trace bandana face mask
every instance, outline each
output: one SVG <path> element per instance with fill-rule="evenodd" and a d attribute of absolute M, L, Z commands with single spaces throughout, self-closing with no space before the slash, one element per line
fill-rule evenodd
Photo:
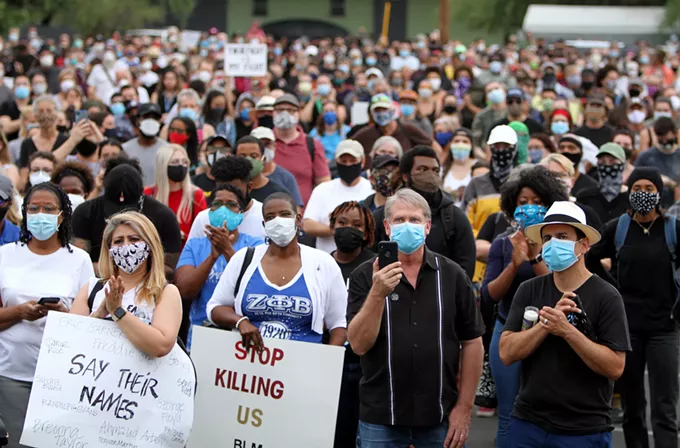
<path fill-rule="evenodd" d="M 514 147 L 509 149 L 499 150 L 493 150 L 491 155 L 492 167 L 492 173 L 494 177 L 500 180 L 504 180 L 508 177 L 513 166 L 513 161 L 515 154 Z"/>
<path fill-rule="evenodd" d="M 150 252 L 148 245 L 144 242 L 138 242 L 136 243 L 111 247 L 109 251 L 112 258 L 117 267 L 128 274 L 133 274 L 148 257 Z"/>
<path fill-rule="evenodd" d="M 597 168 L 600 181 L 600 191 L 608 202 L 612 201 L 619 195 L 623 181 L 622 177 L 624 168 L 624 164 L 623 163 L 616 165 L 597 165 Z"/>

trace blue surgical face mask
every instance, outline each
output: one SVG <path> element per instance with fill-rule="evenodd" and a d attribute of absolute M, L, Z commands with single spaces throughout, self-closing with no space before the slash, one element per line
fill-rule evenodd
<path fill-rule="evenodd" d="M 377 61 L 378 60 L 374 57 L 367 57 L 366 59 L 366 63 L 368 66 L 372 66 L 376 65 Z"/>
<path fill-rule="evenodd" d="M 578 261 L 578 257 L 575 253 L 575 246 L 576 242 L 569 240 L 562 240 L 553 238 L 543 245 L 542 252 L 542 257 L 548 268 L 554 272 L 560 272 L 566 270 Z"/>
<path fill-rule="evenodd" d="M 40 241 L 48 240 L 51 237 L 58 231 L 59 227 L 58 218 L 61 213 L 57 214 L 38 213 L 36 214 L 27 214 L 27 228 L 33 237 Z"/>
<path fill-rule="evenodd" d="M 325 124 L 330 125 L 334 125 L 337 121 L 337 113 L 333 111 L 326 111 L 328 112 L 324 112 L 323 117 Z"/>
<path fill-rule="evenodd" d="M 329 95 L 331 91 L 331 86 L 328 84 L 321 84 L 317 85 L 317 93 L 322 96 L 324 96 L 324 97 Z"/>
<path fill-rule="evenodd" d="M 25 86 L 17 86 L 15 89 L 14 94 L 17 99 L 21 99 L 22 100 L 28 98 L 30 95 L 30 91 L 29 87 Z"/>
<path fill-rule="evenodd" d="M 399 53 L 401 57 L 408 57 L 410 55 L 410 51 L 406 49 L 401 49 Z"/>
<path fill-rule="evenodd" d="M 124 115 L 126 110 L 125 105 L 121 103 L 117 102 L 112 104 L 110 108 L 112 113 L 115 117 L 119 117 Z"/>
<path fill-rule="evenodd" d="M 179 111 L 179 116 L 185 118 L 187 118 L 193 121 L 196 121 L 197 117 L 197 116 L 196 112 L 192 109 L 184 108 Z"/>
<path fill-rule="evenodd" d="M 551 132 L 556 135 L 563 135 L 569 132 L 569 125 L 567 122 L 561 121 L 555 121 L 551 123 Z"/>
<path fill-rule="evenodd" d="M 396 224 L 391 226 L 391 232 L 390 239 L 397 243 L 399 251 L 407 255 L 412 253 L 419 249 L 425 242 L 425 226 L 421 224 L 407 223 Z"/>
<path fill-rule="evenodd" d="M 543 156 L 543 151 L 540 149 L 533 149 L 529 148 L 527 152 L 528 152 L 529 162 L 535 164 L 537 164 L 542 160 Z"/>
<path fill-rule="evenodd" d="M 523 204 L 524 205 L 517 206 L 513 216 L 516 223 L 523 229 L 531 225 L 540 224 L 543 220 L 547 211 L 545 207 L 541 205 Z"/>
<path fill-rule="evenodd" d="M 460 144 L 453 144 L 450 146 L 450 150 L 455 160 L 466 160 L 469 158 L 471 151 L 471 145 Z"/>
<path fill-rule="evenodd" d="M 373 111 L 373 117 L 375 122 L 380 126 L 385 126 L 389 124 L 393 119 L 393 111 L 389 110 L 385 110 L 387 111 L 377 112 Z"/>
<path fill-rule="evenodd" d="M 401 104 L 400 106 L 402 114 L 404 117 L 408 117 L 413 115 L 415 111 L 415 105 L 409 104 Z"/>
<path fill-rule="evenodd" d="M 502 71 L 503 66 L 502 62 L 498 61 L 491 61 L 489 65 L 489 70 L 491 73 L 498 74 Z"/>
<path fill-rule="evenodd" d="M 240 115 L 239 115 L 242 121 L 250 121 L 250 108 L 244 108 L 240 113 Z"/>
<path fill-rule="evenodd" d="M 449 131 L 444 131 L 446 132 L 438 132 L 435 134 L 435 138 L 438 143 L 443 147 L 445 147 L 450 142 L 453 137 L 453 132 Z"/>
<path fill-rule="evenodd" d="M 505 101 L 505 92 L 501 89 L 495 89 L 491 91 L 490 91 L 487 96 L 490 103 L 495 104 L 499 104 Z"/>
<path fill-rule="evenodd" d="M 240 225 L 243 220 L 243 215 L 240 213 L 236 213 L 229 209 L 225 206 L 221 206 L 216 210 L 210 210 L 209 215 L 210 225 L 214 227 L 222 227 L 225 222 L 228 230 L 233 231 Z"/>

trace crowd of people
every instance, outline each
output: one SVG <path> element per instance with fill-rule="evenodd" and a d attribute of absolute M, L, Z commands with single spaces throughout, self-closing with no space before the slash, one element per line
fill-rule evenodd
<path fill-rule="evenodd" d="M 473 416 L 498 416 L 496 447 L 611 447 L 613 422 L 621 420 L 627 448 L 649 447 L 644 382 L 648 371 L 653 436 L 656 448 L 676 447 L 679 360 L 677 250 L 680 210 L 680 86 L 678 53 L 640 43 L 585 50 L 530 37 L 509 36 L 502 45 L 441 40 L 438 30 L 400 43 L 364 37 L 274 39 L 254 23 L 246 34 L 230 36 L 214 28 L 203 34 L 195 48 L 180 48 L 181 32 L 171 27 L 163 38 L 136 36 L 42 38 L 35 28 L 13 29 L 0 42 L 0 419 L 9 431 L 9 448 L 19 445 L 47 312 L 57 311 L 113 320 L 139 350 L 154 358 L 168 354 L 179 337 L 191 351 L 191 326 L 210 325 L 238 331 L 252 350 L 262 350 L 270 337 L 346 348 L 334 447 L 464 447 Z M 229 42 L 268 44 L 268 69 L 264 77 L 234 78 L 225 73 L 224 47 Z M 390 244 L 397 243 L 397 260 L 384 264 Z"/>

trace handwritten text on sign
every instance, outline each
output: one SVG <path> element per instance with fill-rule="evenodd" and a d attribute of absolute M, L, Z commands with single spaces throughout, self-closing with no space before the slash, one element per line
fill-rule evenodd
<path fill-rule="evenodd" d="M 96 448 L 113 446 L 131 448 L 153 447 L 160 448 L 183 448 L 186 444 L 193 421 L 194 370 L 190 359 L 177 344 L 164 358 L 151 358 L 136 349 L 115 323 L 93 318 L 50 312 L 47 320 L 21 441 L 24 446 L 40 447 Z"/>
<path fill-rule="evenodd" d="M 246 351 L 238 333 L 193 326 L 192 358 L 196 367 L 199 385 L 196 398 L 196 417 L 188 448 L 253 448 L 297 448 L 301 447 L 332 448 L 338 405 L 344 352 L 343 348 L 310 343 L 265 338 L 265 350 L 261 353 L 251 350 Z"/>
<path fill-rule="evenodd" d="M 225 61 L 224 63 L 226 76 L 248 77 L 265 76 L 267 71 L 267 46 L 264 44 L 227 44 L 225 47 Z"/>

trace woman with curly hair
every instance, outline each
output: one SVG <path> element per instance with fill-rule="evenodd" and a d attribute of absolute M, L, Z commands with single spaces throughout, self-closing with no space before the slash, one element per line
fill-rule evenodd
<path fill-rule="evenodd" d="M 71 232 L 71 205 L 65 192 L 50 182 L 34 185 L 27 193 L 23 204 L 20 242 L 0 246 L 0 402 L 2 406 L 2 417 L 9 433 L 9 446 L 19 446 L 19 439 L 22 431 L 44 329 L 47 311 L 68 312 L 78 291 L 94 273 L 88 254 L 83 250 L 70 246 Z"/>
<path fill-rule="evenodd" d="M 83 163 L 72 161 L 62 163 L 57 166 L 52 174 L 51 182 L 57 185 L 66 192 L 71 203 L 73 210 L 88 199 L 90 194 L 94 188 L 95 181 L 91 171 L 88 166 Z"/>
<path fill-rule="evenodd" d="M 507 433 L 511 413 L 520 384 L 520 364 L 516 363 L 510 366 L 504 366 L 499 357 L 499 340 L 516 291 L 521 283 L 536 276 L 548 274 L 548 269 L 539 256 L 541 247 L 529 241 L 524 234 L 524 228 L 541 222 L 548 208 L 556 201 L 568 201 L 568 195 L 565 185 L 552 173 L 542 166 L 533 166 L 512 174 L 508 181 L 502 185 L 500 203 L 502 211 L 508 221 L 512 223 L 512 228 L 493 242 L 489 250 L 487 267 L 481 290 L 482 300 L 487 304 L 498 304 L 498 311 L 489 351 L 489 360 L 492 374 L 495 382 L 498 405 L 498 429 L 496 443 L 498 448 L 507 446 Z"/>

